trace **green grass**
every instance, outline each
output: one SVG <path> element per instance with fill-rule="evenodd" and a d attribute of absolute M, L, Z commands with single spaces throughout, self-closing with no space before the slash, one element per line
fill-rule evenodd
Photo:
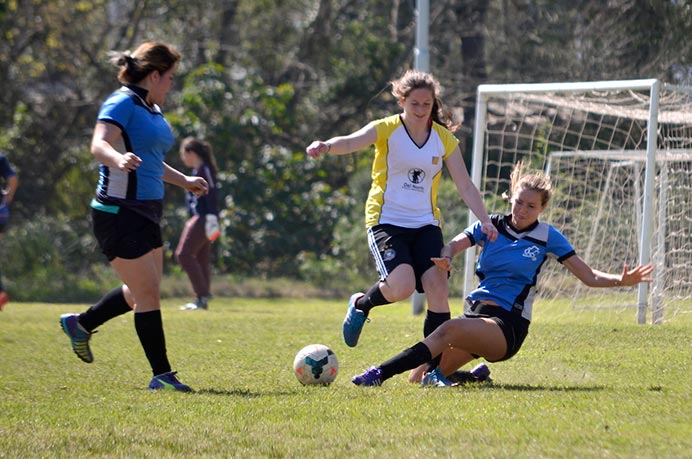
<path fill-rule="evenodd" d="M 690 348 L 691 323 L 681 320 L 660 326 L 636 325 L 633 309 L 571 312 L 563 303 L 538 304 L 534 324 L 522 351 L 509 362 L 490 364 L 494 384 L 487 386 L 426 389 L 406 383 L 406 374 L 395 377 L 377 389 L 352 386 L 350 377 L 415 343 L 422 332 L 422 316 L 412 316 L 407 302 L 375 310 L 357 348 L 347 348 L 340 337 L 345 301 L 309 300 L 215 299 L 209 311 L 184 312 L 177 309 L 180 302 L 167 301 L 163 308 L 169 356 L 182 381 L 197 389 L 193 394 L 146 391 L 150 373 L 132 324 L 132 315 L 123 316 L 103 325 L 91 342 L 96 361 L 89 365 L 77 360 L 58 324 L 60 313 L 80 311 L 86 306 L 10 303 L 0 315 L 0 457 L 98 457 L 409 458 L 455 457 L 474 458 L 670 458 L 692 457 L 692 354 Z M 302 387 L 292 375 L 291 366 L 296 351 L 311 342 L 330 345 L 340 361 L 340 374 L 330 387 Z M 460 300 L 453 301 L 454 314 L 459 313 Z"/>

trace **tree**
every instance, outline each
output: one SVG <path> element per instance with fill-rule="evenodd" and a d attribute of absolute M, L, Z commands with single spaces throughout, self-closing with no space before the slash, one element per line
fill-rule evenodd
<path fill-rule="evenodd" d="M 107 62 L 108 52 L 131 49 L 144 40 L 162 40 L 173 44 L 182 54 L 177 87 L 163 108 L 179 138 L 194 134 L 212 142 L 221 168 L 227 236 L 216 246 L 219 269 L 232 273 L 294 276 L 355 270 L 368 261 L 344 257 L 347 251 L 362 253 L 362 205 L 368 182 L 370 158 L 367 152 L 317 162 L 306 160 L 302 151 L 310 140 L 353 131 L 369 121 L 397 109 L 388 83 L 412 66 L 416 14 L 414 0 L 340 0 L 96 0 L 84 3 L 64 0 L 0 1 L 0 148 L 9 154 L 23 178 L 14 209 L 16 232 L 9 236 L 20 238 L 23 231 L 72 223 L 76 238 L 63 234 L 54 241 L 65 258 L 54 269 L 72 273 L 85 272 L 99 256 L 89 229 L 88 206 L 95 186 L 97 165 L 88 148 L 99 104 L 117 87 L 116 69 Z M 442 0 L 431 3 L 431 68 L 442 84 L 444 101 L 464 122 L 461 137 L 470 137 L 477 84 L 562 81 L 674 76 L 676 82 L 687 81 L 692 57 L 692 8 L 684 1 L 613 0 L 606 3 L 594 0 Z M 183 219 L 181 191 L 169 188 L 164 231 L 168 247 L 175 245 Z M 175 146 L 167 160 L 180 168 Z"/>

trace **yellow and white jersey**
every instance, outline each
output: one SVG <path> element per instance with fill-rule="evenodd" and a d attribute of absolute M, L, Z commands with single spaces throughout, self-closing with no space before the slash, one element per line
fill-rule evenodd
<path fill-rule="evenodd" d="M 459 141 L 450 131 L 440 124 L 433 122 L 429 136 L 424 145 L 419 146 L 413 141 L 398 114 L 371 122 L 376 128 L 375 156 L 372 169 L 372 184 L 366 204 L 366 229 L 379 224 L 390 224 L 408 228 L 419 228 L 429 224 L 441 226 L 440 211 L 436 204 L 438 187 L 444 161 L 458 145 Z"/>

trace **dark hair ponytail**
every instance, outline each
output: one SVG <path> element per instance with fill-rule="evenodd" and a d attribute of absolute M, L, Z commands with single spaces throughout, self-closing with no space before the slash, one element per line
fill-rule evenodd
<path fill-rule="evenodd" d="M 169 70 L 177 63 L 180 58 L 180 54 L 170 46 L 166 44 L 158 42 L 148 42 L 142 44 L 133 52 L 127 51 L 110 53 L 110 62 L 120 68 L 118 75 L 118 80 L 123 84 L 135 84 L 142 80 L 153 71 L 157 71 L 162 74 Z"/>
<path fill-rule="evenodd" d="M 211 145 L 207 142 L 193 137 L 186 137 L 182 142 L 181 149 L 185 151 L 193 151 L 202 159 L 204 163 L 208 164 L 215 178 L 216 177 L 218 170 Z"/>

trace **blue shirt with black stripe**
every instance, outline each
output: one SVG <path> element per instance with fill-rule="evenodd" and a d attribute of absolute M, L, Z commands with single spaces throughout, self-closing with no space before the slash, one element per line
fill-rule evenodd
<path fill-rule="evenodd" d="M 96 193 L 96 203 L 92 203 L 92 207 L 99 208 L 99 204 L 107 206 L 122 206 L 129 207 L 157 221 L 160 217 L 161 202 L 164 196 L 164 156 L 174 143 L 174 136 L 168 123 L 157 105 L 146 103 L 147 90 L 133 86 L 124 86 L 110 95 L 102 105 L 98 115 L 98 122 L 112 123 L 121 129 L 125 152 L 132 152 L 143 161 L 134 171 L 128 172 L 101 165 Z"/>
<path fill-rule="evenodd" d="M 542 267 L 548 258 L 554 258 L 560 263 L 577 253 L 564 235 L 553 226 L 539 221 L 522 231 L 516 230 L 510 223 L 511 215 L 492 215 L 491 220 L 499 233 L 495 242 L 489 242 L 481 229 L 481 223 L 477 222 L 464 230 L 472 245 L 478 245 L 483 248 L 476 265 L 476 274 L 481 282 L 467 297 L 470 302 L 490 300 L 509 311 L 516 310 L 521 312 L 522 317 L 530 321 L 532 316 L 532 310 L 537 284 Z"/>

